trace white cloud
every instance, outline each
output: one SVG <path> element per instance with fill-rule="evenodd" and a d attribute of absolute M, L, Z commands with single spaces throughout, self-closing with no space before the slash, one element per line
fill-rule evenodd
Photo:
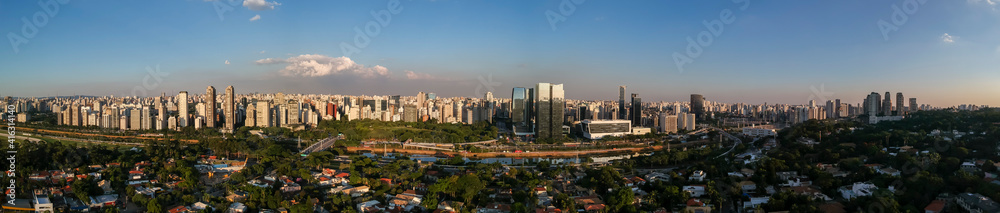
<path fill-rule="evenodd" d="M 260 15 L 258 15 L 260 14 L 256 15 L 248 20 L 252 21 L 250 22 L 255 21 L 256 21 L 260 19 Z"/>
<path fill-rule="evenodd" d="M 265 52 L 267 51 L 263 50 L 258 53 L 262 54 L 267 53 Z"/>
<path fill-rule="evenodd" d="M 970 4 L 971 3 L 977 4 L 981 2 L 987 3 L 985 4 L 992 6 L 994 6 L 998 3 L 994 0 L 969 0 Z"/>
<path fill-rule="evenodd" d="M 940 38 L 941 38 L 943 42 L 948 43 L 954 43 L 956 36 L 949 35 L 948 33 L 944 33 Z"/>
<path fill-rule="evenodd" d="M 270 64 L 287 64 L 287 66 L 279 71 L 282 75 L 289 76 L 300 76 L 309 77 L 333 75 L 355 75 L 365 78 L 388 77 L 389 73 L 388 69 L 382 66 L 378 65 L 371 67 L 367 67 L 361 64 L 357 64 L 349 58 L 345 57 L 331 57 L 323 55 L 317 55 L 307 54 L 305 55 L 294 56 L 286 59 L 276 58 L 269 58 L 257 60 L 255 63 L 259 65 Z"/>
<path fill-rule="evenodd" d="M 225 63 L 227 65 L 231 64 L 230 63 L 229 60 L 226 60 Z"/>
<path fill-rule="evenodd" d="M 280 6 L 281 4 L 277 2 L 268 2 L 265 0 L 244 0 L 243 5 L 243 6 L 248 8 L 248 9 L 256 11 L 269 10 L 273 10 L 276 6 Z"/>
<path fill-rule="evenodd" d="M 418 73 L 408 70 L 405 71 L 405 72 L 407 79 L 414 80 L 424 80 L 433 79 L 436 78 L 430 75 L 431 74 L 423 73 Z"/>

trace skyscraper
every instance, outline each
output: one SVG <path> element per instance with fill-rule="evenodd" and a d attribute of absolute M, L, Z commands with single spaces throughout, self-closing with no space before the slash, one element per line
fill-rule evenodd
<path fill-rule="evenodd" d="M 892 105 L 891 100 L 891 96 L 890 92 L 886 92 L 885 95 L 884 99 L 882 103 L 881 110 L 884 116 L 890 116 L 892 115 L 891 110 Z"/>
<path fill-rule="evenodd" d="M 691 104 L 690 112 L 694 114 L 696 118 L 702 118 L 705 111 L 704 106 L 704 102 L 705 100 L 703 96 L 699 94 L 692 94 L 691 97 L 690 106 Z"/>
<path fill-rule="evenodd" d="M 901 92 L 897 92 L 896 97 L 896 115 L 898 116 L 902 116 L 905 114 L 904 107 L 904 97 L 902 93 Z"/>
<path fill-rule="evenodd" d="M 424 103 L 425 103 L 426 99 L 426 94 L 423 92 L 418 92 L 417 97 L 417 102 L 418 108 L 421 108 L 426 107 Z"/>
<path fill-rule="evenodd" d="M 632 126 L 634 127 L 638 127 L 642 126 L 642 105 L 641 98 L 637 96 L 639 95 L 636 93 L 632 93 L 631 96 L 631 114 L 630 119 L 632 122 Z"/>
<path fill-rule="evenodd" d="M 833 115 L 833 118 L 837 118 L 841 117 L 841 112 L 842 110 L 841 103 L 840 99 L 835 99 L 835 106 L 834 112 L 835 110 L 835 115 Z"/>
<path fill-rule="evenodd" d="M 206 90 L 205 100 L 206 104 L 206 115 L 205 120 L 207 128 L 214 128 L 216 121 L 216 101 L 215 88 L 212 86 L 208 86 Z"/>
<path fill-rule="evenodd" d="M 831 100 L 827 100 L 825 108 L 826 114 L 826 119 L 835 118 L 835 109 L 834 102 Z"/>
<path fill-rule="evenodd" d="M 538 83 L 535 90 L 536 96 L 535 94 L 537 106 L 535 120 L 536 123 L 535 130 L 537 138 L 556 138 L 562 134 L 563 114 L 563 101 L 564 97 L 563 84 Z"/>
<path fill-rule="evenodd" d="M 512 98 L 511 115 L 512 125 L 517 125 L 527 121 L 526 114 L 526 102 L 527 90 L 523 87 L 514 87 L 512 90 Z"/>
<path fill-rule="evenodd" d="M 620 92 L 619 101 L 619 105 L 618 118 L 621 119 L 628 117 L 628 110 L 626 109 L 625 98 L 626 91 L 626 87 L 626 85 L 619 86 L 619 94 Z"/>
<path fill-rule="evenodd" d="M 228 131 L 234 130 L 236 117 L 235 114 L 235 102 L 234 98 L 235 96 L 234 92 L 234 87 L 230 85 L 226 89 L 226 93 L 224 98 L 224 102 L 223 111 L 224 109 L 225 122 L 224 129 Z"/>
<path fill-rule="evenodd" d="M 909 98 L 909 111 L 911 112 L 915 112 L 919 110 L 918 107 L 916 98 Z"/>
<path fill-rule="evenodd" d="M 272 123 L 271 114 L 272 110 L 270 106 L 269 102 L 261 100 L 256 103 L 257 118 L 256 121 L 257 121 L 256 126 L 261 127 L 269 127 L 273 126 Z"/>
<path fill-rule="evenodd" d="M 177 103 L 178 114 L 179 116 L 177 120 L 178 124 L 177 126 L 182 127 L 187 127 L 189 124 L 188 107 L 187 103 L 188 95 L 188 91 L 180 91 L 176 99 Z M 168 120 L 165 116 L 163 120 Z M 159 116 L 164 116 L 163 114 Z"/>

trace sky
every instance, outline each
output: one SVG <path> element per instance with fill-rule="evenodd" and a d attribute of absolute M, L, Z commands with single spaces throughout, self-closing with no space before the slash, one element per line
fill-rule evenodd
<path fill-rule="evenodd" d="M 719 102 L 803 104 L 835 99 L 856 105 L 870 92 L 900 92 L 922 104 L 941 106 L 968 104 L 1000 106 L 1000 0 L 909 0 L 765 1 L 759 0 L 687 1 L 515 0 L 511 1 L 393 0 L 376 1 L 193 0 L 171 1 L 80 1 L 58 0 L 24 1 L 0 0 L 0 31 L 6 40 L 0 44 L 0 95 L 17 97 L 68 95 L 152 96 L 186 91 L 202 95 L 208 85 L 220 89 L 232 84 L 239 93 L 272 92 L 362 95 L 415 95 L 421 91 L 444 96 L 480 97 L 487 92 L 509 99 L 511 87 L 533 87 L 537 82 L 563 83 L 568 99 L 617 100 L 619 84 L 648 101 L 687 101 L 693 92 Z"/>

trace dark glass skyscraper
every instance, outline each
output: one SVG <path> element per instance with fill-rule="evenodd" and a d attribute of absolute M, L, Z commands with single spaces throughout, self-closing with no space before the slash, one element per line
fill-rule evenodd
<path fill-rule="evenodd" d="M 536 109 L 535 126 L 536 138 L 556 138 L 562 135 L 562 126 L 564 118 L 564 92 L 562 84 L 538 83 L 535 90 Z"/>
<path fill-rule="evenodd" d="M 703 96 L 699 94 L 692 94 L 690 103 L 691 107 L 690 108 L 690 112 L 696 115 L 696 118 L 701 119 L 703 119 L 703 115 L 705 110 L 704 105 L 704 100 L 705 100 Z"/>
<path fill-rule="evenodd" d="M 630 119 L 632 123 L 632 126 L 637 127 L 642 126 L 642 103 L 641 98 L 637 96 L 639 95 L 636 93 L 632 93 L 631 96 L 631 114 Z"/>
<path fill-rule="evenodd" d="M 897 117 L 898 116 L 902 116 L 905 114 L 904 107 L 904 97 L 902 93 L 901 92 L 897 92 L 896 97 L 896 109 L 895 109 Z"/>
<path fill-rule="evenodd" d="M 533 111 L 532 113 L 534 99 L 533 88 L 516 87 L 512 89 L 511 116 L 511 125 L 515 132 L 532 132 L 531 126 L 533 125 Z"/>
<path fill-rule="evenodd" d="M 619 95 L 620 93 L 619 100 L 618 119 L 626 119 L 628 114 L 628 110 L 626 109 L 625 98 L 626 90 L 626 86 L 622 85 L 623 86 L 619 86 Z"/>

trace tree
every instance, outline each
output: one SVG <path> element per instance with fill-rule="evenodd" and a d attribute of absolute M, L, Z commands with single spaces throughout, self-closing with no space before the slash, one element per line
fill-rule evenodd
<path fill-rule="evenodd" d="M 630 188 L 625 187 L 621 187 L 613 191 L 611 195 L 608 198 L 608 207 L 609 212 L 633 212 L 636 210 L 632 204 L 634 200 L 634 194 Z"/>
<path fill-rule="evenodd" d="M 155 199 L 150 200 L 147 205 L 146 207 L 147 212 L 154 213 L 163 213 L 164 211 L 163 206 L 162 208 L 158 198 L 153 198 Z"/>

